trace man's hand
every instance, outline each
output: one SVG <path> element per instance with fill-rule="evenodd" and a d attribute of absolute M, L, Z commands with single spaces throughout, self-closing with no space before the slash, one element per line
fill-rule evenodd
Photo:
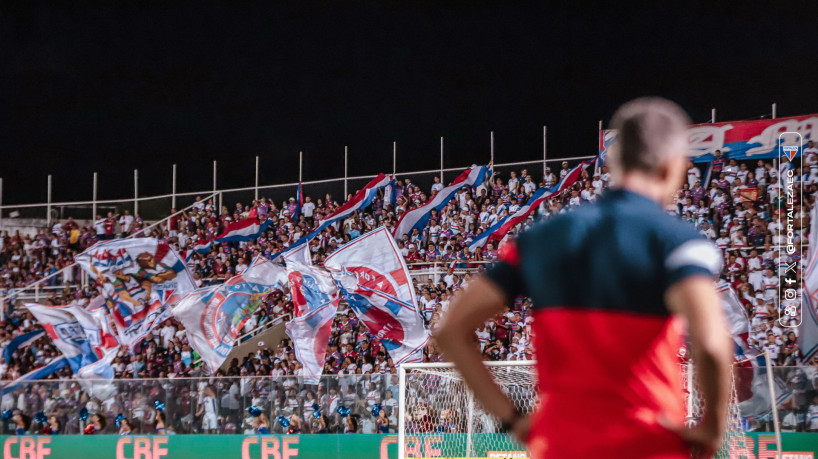
<path fill-rule="evenodd" d="M 719 449 L 723 440 L 723 428 L 713 423 L 707 423 L 703 422 L 692 427 L 675 424 L 665 418 L 659 418 L 659 424 L 680 436 L 691 448 L 693 458 L 708 458 L 713 456 Z"/>
<path fill-rule="evenodd" d="M 513 428 L 510 433 L 522 444 L 526 444 L 530 428 L 530 415 L 526 415 L 520 418 L 515 424 Z"/>

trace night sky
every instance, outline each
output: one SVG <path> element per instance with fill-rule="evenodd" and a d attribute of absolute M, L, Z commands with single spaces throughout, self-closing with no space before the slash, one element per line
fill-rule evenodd
<path fill-rule="evenodd" d="M 680 8 L 677 2 L 656 2 L 654 9 L 592 7 L 580 1 L 569 7 L 437 2 L 374 2 L 330 7 L 308 2 L 288 2 L 291 7 L 234 2 L 161 2 L 177 6 L 138 6 L 136 2 L 71 2 L 70 7 L 0 6 L 0 175 L 4 180 L 4 203 L 45 201 L 46 174 L 54 174 L 54 200 L 91 199 L 91 172 L 100 171 L 100 198 L 132 197 L 133 168 L 140 169 L 140 195 L 169 193 L 172 162 L 178 163 L 180 192 L 210 188 L 212 160 L 220 161 L 220 183 L 228 187 L 253 186 L 254 157 L 261 154 L 262 184 L 296 181 L 298 150 L 305 150 L 304 180 L 342 176 L 344 144 L 350 146 L 350 174 L 359 175 L 391 171 L 391 141 L 398 141 L 398 171 L 438 168 L 440 135 L 445 137 L 447 168 L 489 160 L 489 131 L 495 130 L 497 162 L 541 158 L 543 124 L 549 128 L 549 157 L 594 154 L 597 146 L 597 120 L 608 120 L 619 104 L 640 95 L 660 95 L 678 101 L 697 123 L 709 120 L 711 107 L 717 107 L 719 120 L 769 118 L 771 102 L 777 102 L 779 116 L 818 112 L 818 15 L 812 2 L 761 11 L 702 2 L 700 6 Z"/>

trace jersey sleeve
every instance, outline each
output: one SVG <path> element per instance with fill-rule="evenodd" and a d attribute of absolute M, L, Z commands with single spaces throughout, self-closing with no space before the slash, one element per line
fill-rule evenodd
<path fill-rule="evenodd" d="M 678 238 L 666 247 L 664 260 L 665 276 L 666 282 L 665 289 L 689 277 L 700 275 L 712 278 L 718 275 L 722 267 L 722 258 L 720 250 L 710 241 L 693 232 L 685 232 L 685 236 Z"/>
<path fill-rule="evenodd" d="M 498 261 L 487 269 L 486 273 L 486 277 L 498 286 L 505 294 L 509 302 L 518 296 L 525 294 L 525 284 L 521 269 L 520 253 L 517 241 L 512 241 L 503 245 L 498 255 Z"/>

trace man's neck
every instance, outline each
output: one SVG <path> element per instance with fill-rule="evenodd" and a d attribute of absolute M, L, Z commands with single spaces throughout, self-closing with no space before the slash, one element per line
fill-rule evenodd
<path fill-rule="evenodd" d="M 621 188 L 646 197 L 660 205 L 664 205 L 669 199 L 661 182 L 651 175 L 640 172 L 631 172 L 622 176 L 618 184 Z"/>

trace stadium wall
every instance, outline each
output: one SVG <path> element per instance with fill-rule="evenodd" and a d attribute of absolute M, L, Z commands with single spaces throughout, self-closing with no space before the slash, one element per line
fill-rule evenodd
<path fill-rule="evenodd" d="M 76 458 L 93 459 L 111 458 L 122 459 L 195 459 L 209 457 L 252 459 L 331 458 L 366 458 L 397 459 L 397 435 L 361 434 L 313 434 L 309 435 L 174 435 L 166 436 L 148 435 L 126 436 L 107 435 L 21 436 L 2 436 L 3 459 L 72 459 Z M 730 458 L 755 459 L 771 459 L 776 457 L 775 438 L 772 433 L 747 433 L 739 443 L 739 449 L 731 451 Z M 781 434 L 784 452 L 783 459 L 815 459 L 818 454 L 818 433 L 785 433 Z M 408 453 L 415 457 L 440 457 L 439 445 L 445 435 L 433 436 L 426 434 L 422 442 L 411 446 L 417 449 Z M 488 452 L 487 457 L 518 457 L 524 452 Z M 413 437 L 407 436 L 408 448 Z"/>

